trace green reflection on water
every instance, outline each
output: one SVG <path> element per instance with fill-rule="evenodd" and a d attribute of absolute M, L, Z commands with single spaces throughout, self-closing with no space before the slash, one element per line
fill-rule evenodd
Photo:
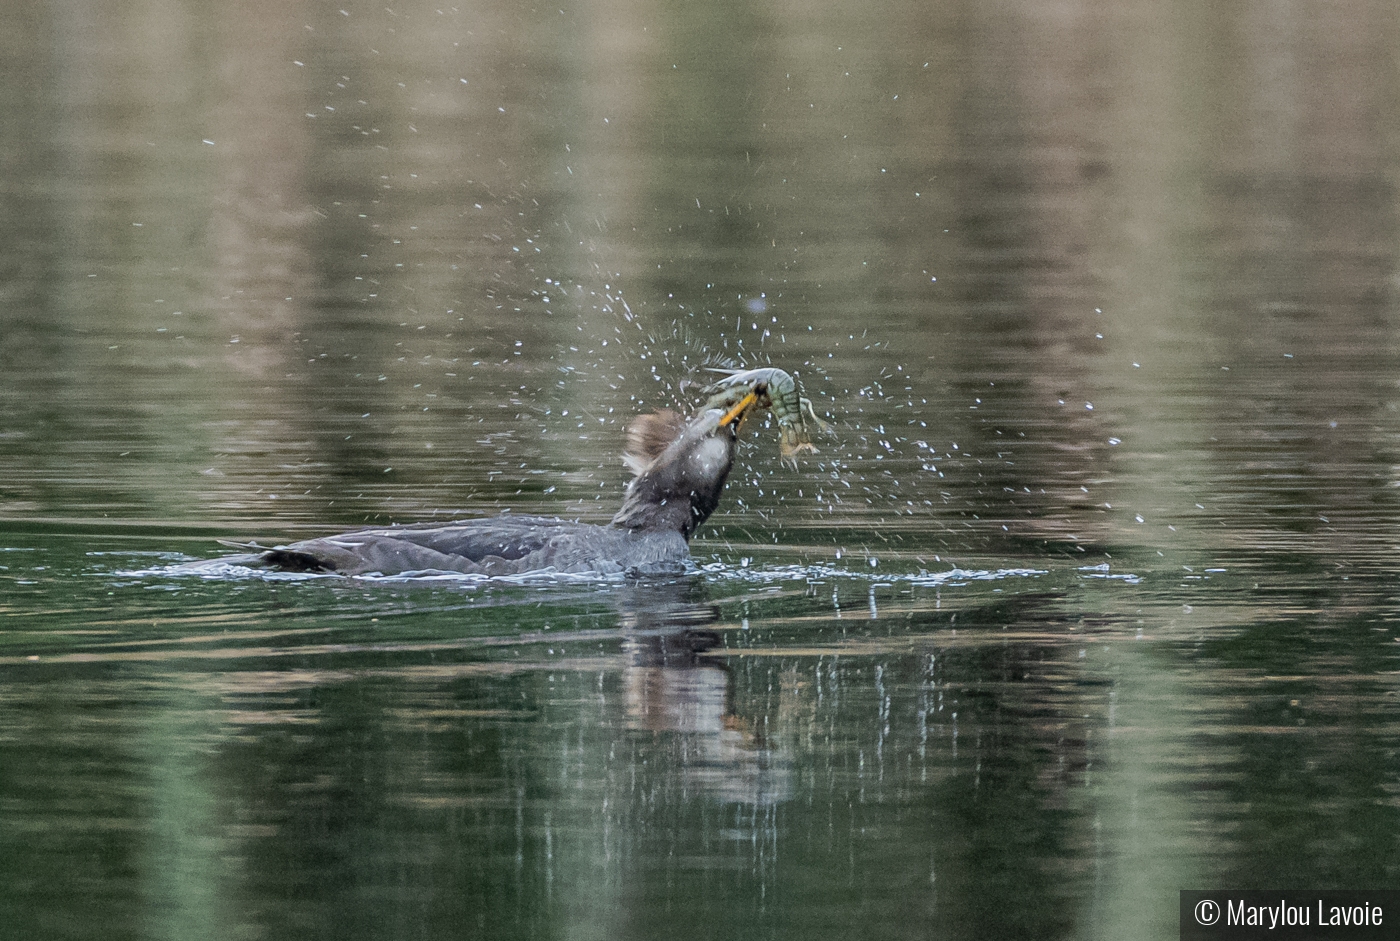
<path fill-rule="evenodd" d="M 1387 596 L 1365 578 L 1332 599 L 1261 579 L 1247 558 L 1212 572 L 1210 586 L 1161 571 L 1050 566 L 1039 573 L 916 584 L 822 570 L 775 572 L 766 587 L 717 573 L 672 584 L 532 587 L 207 579 L 123 573 L 153 560 L 121 549 L 87 556 L 62 539 L 7 554 L 6 577 L 44 593 L 63 585 L 70 613 L 105 607 L 106 617 L 10 610 L 4 634 L 0 785 L 8 843 L 27 847 L 7 860 L 6 904 L 33 933 L 71 933 L 99 907 L 111 936 L 456 936 L 652 936 L 690 932 L 751 938 L 874 933 L 887 937 L 1166 936 L 1172 932 L 1176 886 L 1216 881 L 1319 884 L 1380 883 L 1393 869 L 1393 692 L 1394 641 L 1374 624 Z M 1294 616 L 1270 620 L 1256 599 L 1276 593 L 1292 600 Z"/>
<path fill-rule="evenodd" d="M 220 722 L 216 704 L 192 691 L 171 688 L 139 733 L 145 737 L 145 753 L 138 759 L 145 769 L 146 815 L 140 828 L 146 841 L 139 864 L 143 906 L 142 933 L 152 937 L 177 939 L 257 936 L 226 893 L 238 874 L 228 851 L 232 848 L 224 832 L 221 809 L 211 786 L 208 758 L 219 745 Z"/>

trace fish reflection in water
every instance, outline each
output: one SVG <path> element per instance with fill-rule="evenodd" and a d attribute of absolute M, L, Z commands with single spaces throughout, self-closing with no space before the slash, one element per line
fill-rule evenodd
<path fill-rule="evenodd" d="M 719 621 L 719 611 L 713 604 L 686 599 L 683 585 L 667 585 L 656 591 L 637 589 L 620 611 L 625 661 L 623 682 L 627 724 L 629 729 L 680 736 L 684 746 L 677 772 L 702 792 L 722 802 L 766 806 L 789 799 L 793 790 L 790 762 L 774 739 L 754 731 L 752 724 L 736 713 L 732 701 L 732 678 L 728 667 L 704 654 L 722 645 L 722 635 L 704 627 Z"/>

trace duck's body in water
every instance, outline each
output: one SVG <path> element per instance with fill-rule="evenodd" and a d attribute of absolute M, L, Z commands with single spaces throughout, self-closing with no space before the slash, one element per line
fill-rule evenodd
<path fill-rule="evenodd" d="M 679 574 L 689 564 L 689 537 L 714 512 L 735 458 L 739 427 L 754 408 L 772 408 L 783 430 L 783 455 L 790 458 L 797 450 L 812 450 L 801 410 L 811 411 L 811 404 L 799 398 L 795 381 L 782 370 L 770 368 L 735 373 L 711 387 L 708 403 L 691 419 L 670 410 L 639 417 L 629 426 L 624 461 L 634 474 L 622 505 L 609 524 L 603 526 L 548 518 L 507 514 L 495 518 L 367 529 L 270 548 L 245 546 L 256 551 L 187 566 L 234 565 L 293 572 L 397 575 L 422 572 L 454 572 L 492 577 L 541 572 L 568 574 Z"/>
<path fill-rule="evenodd" d="M 217 559 L 215 563 L 294 572 L 391 575 L 436 571 L 500 577 L 535 572 L 618 574 L 675 574 L 683 571 L 689 559 L 688 539 L 715 509 L 735 457 L 738 428 L 746 409 L 728 412 L 708 408 L 689 421 L 677 413 L 665 412 L 638 417 L 628 430 L 628 449 L 623 458 L 634 473 L 622 506 L 607 526 L 548 518 L 507 514 L 494 518 L 360 530 Z"/>

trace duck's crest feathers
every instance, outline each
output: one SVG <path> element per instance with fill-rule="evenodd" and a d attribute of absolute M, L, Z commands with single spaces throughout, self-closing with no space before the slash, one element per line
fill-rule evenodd
<path fill-rule="evenodd" d="M 623 461 L 634 475 L 641 475 L 687 428 L 687 419 L 681 413 L 671 410 L 663 410 L 658 412 L 639 416 L 631 422 L 627 430 Z"/>

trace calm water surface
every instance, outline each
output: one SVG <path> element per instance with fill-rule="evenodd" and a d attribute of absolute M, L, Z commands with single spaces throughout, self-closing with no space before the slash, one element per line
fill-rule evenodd
<path fill-rule="evenodd" d="M 1400 117 L 1396 107 L 1400 14 L 1389 4 L 1019 4 L 749 6 L 196 4 L 8 5 L 0 17 L 0 847 L 0 936 L 22 938 L 1175 938 L 1178 888 L 1390 887 L 1400 875 Z M 751 428 L 723 505 L 692 545 L 699 571 L 672 583 L 189 577 L 171 564 L 220 554 L 219 539 L 281 541 L 356 526 L 523 511 L 605 522 L 626 483 L 618 452 L 633 414 L 697 402 L 707 366 L 771 364 L 793 371 L 835 432 L 796 468 L 780 464 L 772 427 Z"/>

